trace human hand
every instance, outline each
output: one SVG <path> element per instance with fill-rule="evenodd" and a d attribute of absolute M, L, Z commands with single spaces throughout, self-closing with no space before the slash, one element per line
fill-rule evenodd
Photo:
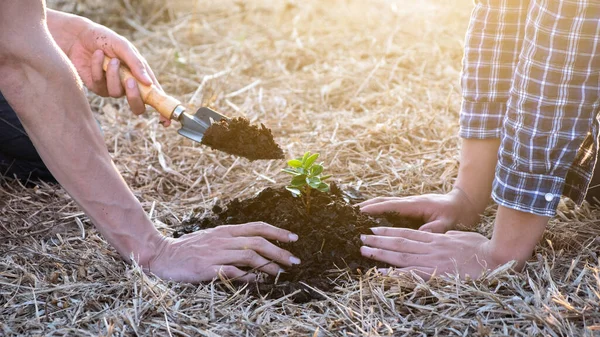
<path fill-rule="evenodd" d="M 117 98 L 125 95 L 132 111 L 136 116 L 145 113 L 145 106 L 136 82 L 132 79 L 128 80 L 125 86 L 121 83 L 119 75 L 119 68 L 123 62 L 131 71 L 134 76 L 142 85 L 154 85 L 162 90 L 152 70 L 145 59 L 131 42 L 108 28 L 90 21 L 86 21 L 85 27 L 68 42 L 61 45 L 65 46 L 65 52 L 75 67 L 85 86 L 96 94 L 105 97 L 109 96 Z M 112 58 L 105 73 L 102 66 L 105 55 Z M 163 126 L 169 126 L 171 121 L 161 116 L 160 121 Z"/>
<path fill-rule="evenodd" d="M 237 267 L 248 267 L 274 275 L 283 270 L 278 264 L 289 266 L 300 263 L 300 260 L 287 251 L 276 246 L 267 239 L 283 242 L 292 242 L 298 239 L 297 235 L 285 230 L 260 222 L 246 223 L 248 224 L 222 226 L 187 234 L 177 239 L 169 238 L 163 238 L 157 250 L 147 264 L 149 271 L 161 278 L 186 282 L 195 282 L 208 281 L 220 275 L 228 278 L 251 282 L 256 281 L 257 277 L 256 273 L 243 271 Z"/>
<path fill-rule="evenodd" d="M 458 225 L 462 225 L 468 228 L 475 226 L 479 220 L 479 215 L 464 193 L 459 189 L 455 189 L 446 194 L 429 194 L 416 196 L 402 197 L 379 197 L 357 204 L 363 212 L 371 214 L 382 214 L 388 212 L 397 212 L 399 215 L 421 220 L 425 223 L 419 229 L 419 230 L 437 233 L 443 233 L 449 230 L 456 229 Z"/>
<path fill-rule="evenodd" d="M 491 250 L 490 240 L 480 234 L 471 232 L 450 231 L 445 234 L 430 233 L 401 228 L 378 227 L 370 229 L 376 235 L 362 235 L 361 239 L 365 245 L 360 250 L 363 256 L 399 267 L 392 272 L 391 276 L 413 272 L 427 280 L 434 275 L 440 275 L 457 273 L 462 280 L 468 275 L 473 278 L 477 278 L 486 270 L 495 268 L 501 264 L 494 259 Z M 389 274 L 389 269 L 379 269 L 385 274 Z"/>

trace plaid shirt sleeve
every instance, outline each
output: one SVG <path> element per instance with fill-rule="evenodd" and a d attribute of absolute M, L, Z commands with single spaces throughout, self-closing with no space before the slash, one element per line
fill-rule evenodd
<path fill-rule="evenodd" d="M 463 100 L 460 122 L 460 136 L 464 138 L 501 138 L 492 196 L 498 204 L 521 211 L 546 216 L 554 216 L 561 194 L 579 203 L 583 201 L 595 161 L 597 127 L 593 120 L 598 111 L 600 60 L 598 53 L 600 37 L 600 4 L 586 1 L 490 0 L 477 2 L 467 34 L 462 78 Z"/>

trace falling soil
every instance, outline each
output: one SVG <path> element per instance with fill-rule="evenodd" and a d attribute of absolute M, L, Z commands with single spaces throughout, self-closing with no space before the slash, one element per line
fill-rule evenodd
<path fill-rule="evenodd" d="M 202 144 L 206 145 L 214 149 L 253 160 L 268 159 L 283 159 L 284 155 L 282 149 L 274 140 L 271 130 L 260 124 L 260 127 L 256 125 L 251 125 L 247 119 L 241 117 L 237 117 L 230 120 L 223 120 L 213 123 L 205 132 L 202 139 Z"/>
<path fill-rule="evenodd" d="M 303 283 L 323 291 L 331 291 L 335 288 L 338 277 L 345 269 L 354 275 L 376 266 L 383 267 L 387 265 L 362 257 L 359 250 L 361 246 L 360 234 L 371 234 L 370 228 L 378 226 L 406 227 L 416 229 L 423 223 L 400 217 L 394 213 L 390 213 L 378 219 L 360 212 L 359 208 L 348 203 L 348 197 L 333 183 L 329 194 L 316 191 L 311 195 L 311 214 L 307 214 L 302 199 L 295 197 L 283 187 L 277 188 L 267 188 L 255 197 L 243 200 L 235 199 L 223 208 L 216 205 L 213 209 L 213 215 L 202 218 L 192 218 L 184 222 L 183 229 L 175 233 L 175 237 L 202 229 L 228 224 L 238 224 L 256 221 L 262 221 L 278 227 L 287 229 L 299 235 L 299 241 L 292 243 L 276 243 L 281 247 L 288 250 L 303 261 L 300 265 L 286 268 L 286 272 L 279 275 L 276 284 L 274 277 L 268 277 L 266 281 L 252 286 L 255 291 L 270 298 L 277 298 L 301 290 L 292 297 L 297 302 L 304 302 L 314 299 L 322 299 L 321 295 L 307 287 Z"/>

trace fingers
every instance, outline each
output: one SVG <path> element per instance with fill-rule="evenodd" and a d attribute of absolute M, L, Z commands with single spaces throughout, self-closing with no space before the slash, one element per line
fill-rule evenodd
<path fill-rule="evenodd" d="M 422 260 L 428 258 L 424 255 L 416 254 L 404 252 L 398 252 L 364 246 L 363 245 L 360 249 L 361 254 L 365 257 L 375 260 L 383 262 L 396 266 L 400 267 L 413 266 L 423 266 L 427 261 Z"/>
<path fill-rule="evenodd" d="M 145 105 L 142 99 L 137 82 L 133 78 L 129 78 L 126 82 L 126 95 L 128 103 L 131 109 L 133 114 L 138 115 L 142 115 L 145 111 Z"/>
<path fill-rule="evenodd" d="M 215 266 L 213 267 L 215 275 L 226 278 L 232 280 L 246 282 L 256 282 L 258 276 L 254 273 L 245 272 L 234 266 L 228 265 L 221 265 L 219 266 Z"/>
<path fill-rule="evenodd" d="M 386 201 L 395 200 L 400 199 L 397 197 L 375 197 L 377 198 L 370 199 L 363 202 L 356 204 L 361 208 L 362 208 L 369 205 L 380 203 Z"/>
<path fill-rule="evenodd" d="M 171 121 L 168 119 L 167 119 L 161 115 L 160 118 L 159 123 L 164 126 L 162 127 L 167 127 L 171 125 Z"/>
<path fill-rule="evenodd" d="M 361 235 L 361 239 L 364 244 L 371 247 L 376 248 L 393 251 L 410 253 L 417 254 L 422 254 L 428 251 L 425 243 L 411 240 L 400 237 L 378 236 L 372 235 Z"/>
<path fill-rule="evenodd" d="M 220 256 L 217 257 L 215 261 L 217 263 L 237 266 L 240 267 L 248 267 L 265 272 L 271 275 L 275 275 L 282 271 L 281 267 L 276 263 L 267 259 L 260 255 L 256 251 L 249 249 L 244 250 L 228 250 L 221 252 Z"/>
<path fill-rule="evenodd" d="M 150 85 L 153 84 L 153 80 L 150 76 L 146 68 L 146 64 L 145 60 L 137 51 L 130 42 L 123 38 L 120 38 L 115 44 L 113 50 L 116 55 L 119 59 L 123 60 L 137 80 L 146 85 Z"/>
<path fill-rule="evenodd" d="M 390 199 L 386 198 L 380 198 L 378 202 L 376 197 L 376 200 L 361 207 L 361 211 L 367 213 L 375 215 L 390 212 L 395 212 L 402 216 L 420 219 L 424 217 L 424 209 L 425 205 L 421 202 L 416 202 L 412 199 L 408 198 L 400 199 L 402 198 L 394 198 Z"/>
<path fill-rule="evenodd" d="M 287 266 L 290 266 L 301 263 L 300 259 L 294 256 L 287 251 L 275 245 L 262 237 L 237 237 L 231 239 L 231 244 L 235 247 L 240 247 L 244 249 L 250 249 L 256 252 L 262 256 L 268 259 Z"/>
<path fill-rule="evenodd" d="M 446 222 L 440 220 L 436 220 L 425 224 L 420 227 L 418 231 L 423 231 L 433 233 L 445 233 L 450 227 L 450 225 Z"/>
<path fill-rule="evenodd" d="M 220 226 L 214 229 L 216 232 L 226 233 L 231 236 L 238 237 L 245 236 L 243 237 L 260 236 L 265 238 L 282 242 L 294 242 L 298 240 L 298 236 L 290 231 L 273 226 L 263 222 L 253 222 L 251 223 L 236 225 L 232 225 Z"/>
<path fill-rule="evenodd" d="M 116 98 L 118 98 L 124 95 L 124 89 L 121 83 L 121 80 L 119 74 L 119 70 L 120 62 L 118 58 L 114 58 L 110 60 L 110 61 L 107 67 L 106 74 L 106 84 L 108 91 L 109 96 Z"/>
<path fill-rule="evenodd" d="M 106 83 L 105 73 L 102 66 L 104 59 L 104 54 L 102 50 L 96 50 L 92 56 L 91 72 L 92 80 L 92 88 L 90 88 L 93 92 L 101 96 L 105 97 L 109 95 Z"/>
<path fill-rule="evenodd" d="M 123 96 L 125 94 L 129 105 L 132 111 L 136 115 L 140 115 L 144 113 L 146 109 L 136 81 L 131 78 L 126 81 L 124 89 L 119 73 L 120 61 L 116 58 L 112 58 L 107 67 L 106 74 L 105 84 L 109 96 L 116 98 Z M 96 57 L 96 53 L 94 53 L 94 57 Z"/>
<path fill-rule="evenodd" d="M 435 234 L 423 231 L 419 231 L 410 229 L 403 228 L 381 227 L 374 227 L 370 229 L 374 234 L 379 236 L 400 237 L 411 240 L 415 241 L 428 243 L 432 241 L 437 234 Z"/>

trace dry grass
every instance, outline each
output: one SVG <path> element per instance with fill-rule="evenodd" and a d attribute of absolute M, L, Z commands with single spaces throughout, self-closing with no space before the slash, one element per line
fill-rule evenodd
<path fill-rule="evenodd" d="M 401 195 L 448 191 L 456 174 L 458 149 L 457 124 L 460 97 L 457 89 L 463 38 L 472 2 L 384 0 L 230 1 L 172 1 L 124 0 L 113 2 L 89 1 L 50 1 L 53 7 L 73 10 L 109 26 L 131 39 L 148 59 L 165 88 L 193 108 L 205 103 L 234 116 L 242 115 L 269 125 L 290 156 L 309 150 L 320 151 L 330 171 L 343 182 L 361 190 L 366 196 Z M 597 210 L 564 204 L 523 274 L 509 273 L 509 265 L 477 281 L 435 280 L 431 282 L 387 279 L 368 274 L 333 293 L 326 294 L 327 300 L 298 305 L 284 299 L 272 301 L 247 296 L 244 290 L 234 294 L 218 283 L 191 286 L 160 281 L 141 274 L 137 268 L 124 265 L 63 190 L 53 185 L 27 189 L 13 181 L 0 184 L 0 335 L 200 335 L 204 336 L 305 335 L 399 335 L 511 335 L 592 336 L 600 329 L 600 279 L 597 253 L 600 215 Z M 159 228 L 166 234 L 188 213 L 210 208 L 216 200 L 248 196 L 281 179 L 282 162 L 247 162 L 197 145 L 176 135 L 175 128 L 162 130 L 154 113 L 141 118 L 132 118 L 124 101 L 89 96 L 116 164 Z M 480 230 L 489 235 L 492 206 Z"/>

